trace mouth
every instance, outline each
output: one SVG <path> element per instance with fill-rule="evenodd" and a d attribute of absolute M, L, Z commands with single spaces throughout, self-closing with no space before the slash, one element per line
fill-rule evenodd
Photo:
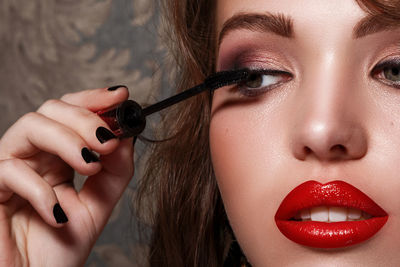
<path fill-rule="evenodd" d="M 276 224 L 281 233 L 294 242 L 303 245 L 316 248 L 340 248 L 358 244 L 365 241 L 373 236 L 381 229 L 388 219 L 388 214 L 370 198 L 358 189 L 348 183 L 341 181 L 335 181 L 325 184 L 314 181 L 308 181 L 293 189 L 285 198 L 278 209 L 275 218 Z"/>

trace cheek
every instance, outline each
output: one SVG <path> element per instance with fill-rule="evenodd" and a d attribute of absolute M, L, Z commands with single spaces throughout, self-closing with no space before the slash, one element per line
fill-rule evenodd
<path fill-rule="evenodd" d="M 276 118 L 271 118 L 258 107 L 242 107 L 228 108 L 214 113 L 210 124 L 210 141 L 212 161 L 218 184 L 227 214 L 232 227 L 243 250 L 253 253 L 259 251 L 262 256 L 262 252 L 274 250 L 269 247 L 272 243 L 265 242 L 267 238 L 275 235 L 279 238 L 279 234 L 275 225 L 274 216 L 280 202 L 280 194 L 274 185 L 280 181 L 281 171 L 286 169 L 281 166 L 282 162 L 283 149 L 282 127 Z"/>
<path fill-rule="evenodd" d="M 221 193 L 227 209 L 232 208 L 232 213 L 237 206 L 245 209 L 254 207 L 243 207 L 251 201 L 271 199 L 270 192 L 273 184 L 279 181 L 280 171 L 284 169 L 282 164 L 287 158 L 290 149 L 287 145 L 288 134 L 290 127 L 290 108 L 283 108 L 286 104 L 280 102 L 278 94 L 255 100 L 236 102 L 234 98 L 226 101 L 229 97 L 221 91 L 213 100 L 213 108 L 210 127 L 210 141 L 212 161 Z"/>
<path fill-rule="evenodd" d="M 269 166 L 269 164 L 278 150 L 276 142 L 265 142 L 274 138 L 274 132 L 270 129 L 266 129 L 266 117 L 257 112 L 257 109 L 250 107 L 233 107 L 215 112 L 212 117 L 210 128 L 210 138 L 211 152 L 214 169 L 216 173 L 221 192 L 226 197 L 235 202 L 238 196 L 249 198 L 254 195 L 253 190 L 260 190 L 269 179 L 265 171 Z"/>

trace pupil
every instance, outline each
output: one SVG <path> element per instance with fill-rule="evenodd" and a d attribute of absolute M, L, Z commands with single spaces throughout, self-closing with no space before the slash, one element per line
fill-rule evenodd
<path fill-rule="evenodd" d="M 399 82 L 400 78 L 400 68 L 396 67 L 387 67 L 389 68 L 384 68 L 384 72 L 385 78 L 391 81 L 398 82 Z"/>
<path fill-rule="evenodd" d="M 252 88 L 256 88 L 261 86 L 262 84 L 262 75 L 255 73 L 256 74 L 251 74 L 248 79 L 246 83 L 246 86 Z"/>

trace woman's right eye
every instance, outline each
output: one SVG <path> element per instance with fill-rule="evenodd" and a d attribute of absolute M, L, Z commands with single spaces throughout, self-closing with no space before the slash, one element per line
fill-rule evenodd
<path fill-rule="evenodd" d="M 246 96 L 257 96 L 263 93 L 276 87 L 292 78 L 292 75 L 289 73 L 284 71 L 270 70 L 253 70 L 250 74 L 248 79 L 240 84 L 239 85 L 239 92 Z"/>
<path fill-rule="evenodd" d="M 380 63 L 375 67 L 374 68 L 372 72 L 372 76 L 385 84 L 396 88 L 400 88 L 400 59 L 393 59 L 395 60 L 390 60 Z"/>

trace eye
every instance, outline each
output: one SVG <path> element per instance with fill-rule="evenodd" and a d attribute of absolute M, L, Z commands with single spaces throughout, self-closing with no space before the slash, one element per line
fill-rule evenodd
<path fill-rule="evenodd" d="M 400 68 L 398 67 L 388 67 L 390 68 L 385 68 L 383 69 L 384 77 L 389 80 L 395 82 L 400 82 Z"/>
<path fill-rule="evenodd" d="M 390 86 L 400 89 L 400 59 L 393 59 L 391 60 L 385 61 L 381 63 L 380 63 L 373 69 L 372 74 L 375 78 L 384 83 Z"/>
<path fill-rule="evenodd" d="M 292 75 L 288 72 L 276 70 L 252 70 L 249 77 L 246 81 L 239 84 L 238 88 L 240 93 L 246 96 L 257 96 L 263 93 L 276 87 L 292 78 Z"/>

